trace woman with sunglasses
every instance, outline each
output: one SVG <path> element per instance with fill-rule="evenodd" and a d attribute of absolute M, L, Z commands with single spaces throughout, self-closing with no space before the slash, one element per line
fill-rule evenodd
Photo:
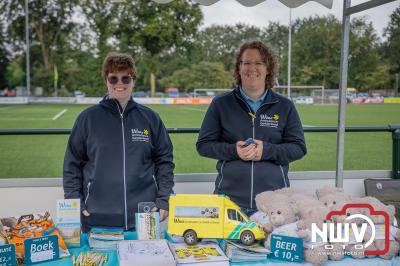
<path fill-rule="evenodd" d="M 136 69 L 133 58 L 127 54 L 110 53 L 105 59 L 103 65 L 103 77 L 108 89 L 108 93 L 99 104 L 89 107 L 78 116 L 71 133 L 65 154 L 63 176 L 63 185 L 65 198 L 77 198 L 81 199 L 82 219 L 82 228 L 85 233 L 93 226 L 112 227 L 122 227 L 127 231 L 135 228 L 135 213 L 140 202 L 154 202 L 160 211 L 160 219 L 164 220 L 168 215 L 168 199 L 173 190 L 173 147 L 165 127 L 158 114 L 148 108 L 133 101 L 132 94 L 136 78 Z"/>

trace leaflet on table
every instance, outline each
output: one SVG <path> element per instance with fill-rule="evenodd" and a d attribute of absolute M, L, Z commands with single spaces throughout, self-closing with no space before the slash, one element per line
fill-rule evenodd
<path fill-rule="evenodd" d="M 57 201 L 57 207 L 56 218 L 55 222 L 57 227 L 60 231 L 64 239 L 64 240 L 68 247 L 80 247 L 80 241 L 81 230 L 80 226 L 81 224 L 80 217 L 81 219 L 80 210 L 80 199 L 62 199 Z"/>
<path fill-rule="evenodd" d="M 124 233 L 123 228 L 108 228 L 92 227 L 90 232 L 89 234 L 89 238 L 88 240 L 90 248 L 95 250 L 102 251 L 108 251 L 117 250 L 117 246 L 120 241 L 124 240 Z"/>
<path fill-rule="evenodd" d="M 118 243 L 118 247 L 119 265 L 122 266 L 134 265 L 149 266 L 175 266 L 176 264 L 174 257 L 171 252 L 168 242 L 164 238 L 159 240 L 131 240 L 121 241 Z"/>
<path fill-rule="evenodd" d="M 267 255 L 270 251 L 265 248 L 258 243 L 248 246 L 241 244 L 240 242 L 221 239 L 220 242 L 220 246 L 227 256 L 231 262 L 244 262 L 259 261 L 263 261 L 267 259 Z"/>
<path fill-rule="evenodd" d="M 0 222 L 2 226 L 2 230 L 0 234 L 7 244 L 15 244 L 16 250 L 17 262 L 20 264 L 25 262 L 24 246 L 24 242 L 26 239 L 44 237 L 54 235 L 58 237 L 59 253 L 60 258 L 69 256 L 70 254 L 64 241 L 59 230 L 55 226 L 50 216 L 49 211 L 44 213 L 36 214 L 29 214 L 18 217 L 1 218 Z"/>
<path fill-rule="evenodd" d="M 159 239 L 161 238 L 160 229 L 160 219 L 159 212 L 147 212 L 145 213 L 137 213 L 135 214 L 136 222 L 136 227 L 137 235 L 139 240 L 144 240 Z"/>
<path fill-rule="evenodd" d="M 225 266 L 225 265 L 229 266 L 229 260 L 218 245 L 213 243 L 205 244 L 199 244 L 191 246 L 185 244 L 177 243 L 175 244 L 171 244 L 174 255 L 178 265 L 201 265 L 203 264 L 217 266 Z"/>

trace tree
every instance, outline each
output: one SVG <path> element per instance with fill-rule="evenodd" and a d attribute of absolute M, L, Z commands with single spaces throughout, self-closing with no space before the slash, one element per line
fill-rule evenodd
<path fill-rule="evenodd" d="M 52 83 L 52 76 L 54 63 L 54 59 L 57 55 L 57 50 L 67 43 L 68 35 L 71 31 L 74 25 L 71 19 L 74 7 L 77 3 L 77 0 L 54 0 L 50 1 L 29 1 L 29 14 L 31 46 L 32 51 L 31 54 L 32 69 L 39 72 L 32 71 L 32 83 L 44 87 L 48 92 Z M 0 16 L 0 20 L 7 23 L 8 41 L 13 44 L 13 52 L 22 51 L 25 40 L 25 30 L 24 26 L 25 20 L 24 0 L 16 0 L 14 1 L 4 1 L 0 2 L 0 8 L 2 12 Z"/>
<path fill-rule="evenodd" d="M 234 67 L 234 58 L 241 44 L 246 41 L 255 40 L 262 40 L 261 30 L 254 26 L 239 23 L 234 26 L 226 25 L 213 25 L 202 30 L 199 35 L 197 43 L 201 46 L 203 53 L 203 58 L 207 58 L 208 61 L 215 62 L 222 62 L 224 65 L 226 70 L 232 71 Z"/>
<path fill-rule="evenodd" d="M 262 33 L 267 43 L 268 43 L 273 47 L 276 52 L 279 62 L 279 77 L 278 75 L 279 84 L 287 84 L 287 72 L 288 50 L 288 34 L 289 30 L 288 26 L 282 25 L 278 22 L 271 22 L 267 27 L 262 30 Z"/>
<path fill-rule="evenodd" d="M 97 45 L 97 53 L 100 60 L 102 60 L 111 49 L 111 45 L 108 43 L 111 39 L 113 34 L 115 31 L 119 21 L 120 17 L 120 8 L 118 4 L 108 0 L 81 0 L 80 5 L 82 11 L 85 15 L 90 28 L 95 34 L 95 38 Z"/>
<path fill-rule="evenodd" d="M 157 75 L 159 70 L 159 60 L 164 56 L 178 49 L 190 47 L 195 39 L 199 27 L 202 19 L 202 14 L 198 5 L 184 0 L 174 1 L 168 4 L 159 4 L 153 1 L 131 0 L 127 0 L 121 4 L 119 24 L 114 37 L 119 40 L 119 47 L 121 51 L 128 51 L 135 55 L 135 58 L 139 64 L 146 64 L 147 73 L 152 73 Z M 149 75 L 141 76 L 139 71 L 138 82 L 147 83 Z"/>
<path fill-rule="evenodd" d="M 390 21 L 384 32 L 384 36 L 387 37 L 387 40 L 383 47 L 384 53 L 383 53 L 390 65 L 389 68 L 390 74 L 392 74 L 392 83 L 396 84 L 395 78 L 394 74 L 400 75 L 400 6 L 390 15 Z M 398 87 L 398 82 L 397 85 Z"/>
<path fill-rule="evenodd" d="M 339 71 L 341 30 L 340 23 L 333 15 L 326 17 L 312 17 L 296 20 L 293 26 L 292 51 L 292 85 L 322 85 L 328 88 L 338 88 L 339 78 Z"/>
<path fill-rule="evenodd" d="M 232 76 L 229 72 L 225 71 L 222 63 L 218 63 L 210 62 L 203 61 L 198 64 L 194 64 L 187 68 L 177 70 L 171 75 L 173 76 L 163 78 L 160 82 L 162 84 L 166 87 L 177 87 L 187 92 L 192 91 L 196 88 L 231 88 L 234 81 Z"/>
<path fill-rule="evenodd" d="M 6 72 L 7 66 L 9 62 L 8 57 L 8 53 L 5 46 L 6 46 L 6 42 L 4 37 L 3 34 L 3 25 L 0 20 L 0 89 L 1 91 L 4 87 L 8 86 L 7 81 Z"/>
<path fill-rule="evenodd" d="M 378 52 L 379 40 L 373 27 L 371 22 L 367 22 L 365 17 L 361 17 L 352 19 L 351 24 L 349 55 L 348 87 L 353 87 L 366 91 L 370 89 L 378 88 L 382 84 L 387 82 L 382 80 L 388 75 L 382 75 L 382 70 L 386 69 L 381 63 L 380 57 Z M 381 72 L 380 76 L 375 75 Z"/>

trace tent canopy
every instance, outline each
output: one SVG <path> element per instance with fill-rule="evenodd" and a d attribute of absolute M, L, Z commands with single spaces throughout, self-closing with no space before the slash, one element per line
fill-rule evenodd
<path fill-rule="evenodd" d="M 286 6 L 290 8 L 295 8 L 300 6 L 307 2 L 313 1 L 318 3 L 328 8 L 332 8 L 333 0 L 277 0 Z M 267 0 L 235 0 L 244 6 L 249 7 L 254 6 L 263 2 Z M 221 0 L 193 0 L 193 1 L 202 5 L 206 5 L 209 6 Z M 175 0 L 152 0 L 159 3 L 168 3 Z"/>

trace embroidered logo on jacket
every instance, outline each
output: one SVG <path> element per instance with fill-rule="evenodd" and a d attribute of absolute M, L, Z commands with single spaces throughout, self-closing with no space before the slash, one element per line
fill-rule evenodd
<path fill-rule="evenodd" d="M 260 117 L 260 126 L 263 127 L 278 128 L 279 124 L 279 114 L 274 114 L 273 116 L 269 116 L 266 114 L 261 114 Z"/>
<path fill-rule="evenodd" d="M 147 129 L 143 129 L 143 131 L 140 130 L 136 128 L 137 129 L 131 129 L 132 137 L 132 142 L 149 142 L 150 131 Z"/>

